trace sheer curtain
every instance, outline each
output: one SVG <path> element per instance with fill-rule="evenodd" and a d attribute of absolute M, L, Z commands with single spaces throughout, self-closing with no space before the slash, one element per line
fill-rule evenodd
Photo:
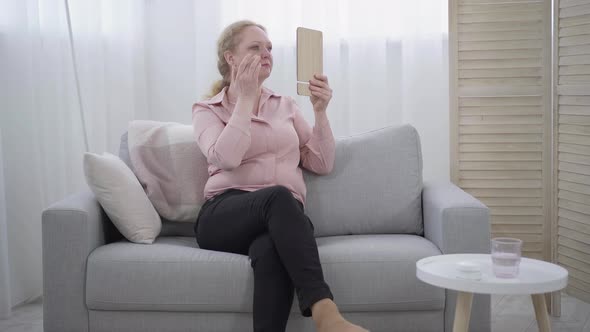
<path fill-rule="evenodd" d="M 11 307 L 42 294 L 41 239 L 41 210 L 68 195 L 87 188 L 82 171 L 82 154 L 85 150 L 81 111 L 84 115 L 90 151 L 117 153 L 120 136 L 131 119 L 147 119 L 190 124 L 192 104 L 203 96 L 218 77 L 215 54 L 216 39 L 224 26 L 236 20 L 247 18 L 265 25 L 274 44 L 275 69 L 266 86 L 282 94 L 295 96 L 309 122 L 314 121 L 309 99 L 296 96 L 295 28 L 299 25 L 324 31 L 324 68 L 335 94 L 328 110 L 335 136 L 352 135 L 394 124 L 412 123 L 421 134 L 425 180 L 445 180 L 449 179 L 447 28 L 447 4 L 438 0 L 390 1 L 364 0 L 303 0 L 299 1 L 253 0 L 194 1 L 134 0 L 70 1 L 71 21 L 79 80 L 82 111 L 79 106 L 69 40 L 64 0 L 1 0 L 0 5 L 0 224 L 0 316 L 9 313 Z"/>

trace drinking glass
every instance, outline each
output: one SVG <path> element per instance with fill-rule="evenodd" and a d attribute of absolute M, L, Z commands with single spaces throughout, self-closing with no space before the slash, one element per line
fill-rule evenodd
<path fill-rule="evenodd" d="M 501 237 L 503 238 L 493 238 L 491 241 L 492 267 L 494 275 L 499 278 L 516 278 L 519 272 L 519 265 L 521 260 L 522 240 L 514 238 Z"/>

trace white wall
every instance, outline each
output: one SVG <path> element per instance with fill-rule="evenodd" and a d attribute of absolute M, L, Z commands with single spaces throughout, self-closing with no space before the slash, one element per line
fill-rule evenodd
<path fill-rule="evenodd" d="M 11 295 L 10 288 L 9 259 L 8 250 L 7 231 L 6 208 L 4 185 L 4 165 L 2 149 L 2 132 L 0 127 L 0 319 L 5 319 L 9 317 L 11 313 Z"/>

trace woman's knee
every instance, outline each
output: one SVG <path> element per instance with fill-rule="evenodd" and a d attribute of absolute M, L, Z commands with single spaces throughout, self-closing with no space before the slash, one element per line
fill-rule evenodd
<path fill-rule="evenodd" d="M 275 185 L 267 188 L 267 189 L 275 195 L 285 196 L 290 195 L 292 196 L 292 194 L 290 190 L 285 186 L 281 185 Z"/>
<path fill-rule="evenodd" d="M 276 186 L 269 187 L 270 195 L 273 201 L 278 201 L 284 203 L 294 203 L 297 201 L 296 200 L 292 193 L 287 187 L 280 185 L 274 185 Z"/>
<path fill-rule="evenodd" d="M 303 213 L 303 208 L 300 202 L 296 199 L 288 188 L 284 186 L 278 185 L 262 189 L 266 191 L 263 193 L 264 200 L 261 211 L 262 215 L 261 216 L 267 223 L 268 228 L 272 225 L 276 227 L 280 227 L 292 224 L 293 223 L 300 223 L 305 216 Z"/>

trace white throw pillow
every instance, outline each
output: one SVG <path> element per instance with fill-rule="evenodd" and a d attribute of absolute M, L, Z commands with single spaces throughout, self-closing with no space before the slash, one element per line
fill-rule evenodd
<path fill-rule="evenodd" d="M 92 153 L 84 153 L 84 172 L 88 184 L 106 213 L 122 235 L 132 242 L 146 244 L 152 244 L 161 231 L 161 219 L 145 193 L 141 185 L 134 174 L 120 158 L 109 153 L 104 153 L 100 155 Z"/>

